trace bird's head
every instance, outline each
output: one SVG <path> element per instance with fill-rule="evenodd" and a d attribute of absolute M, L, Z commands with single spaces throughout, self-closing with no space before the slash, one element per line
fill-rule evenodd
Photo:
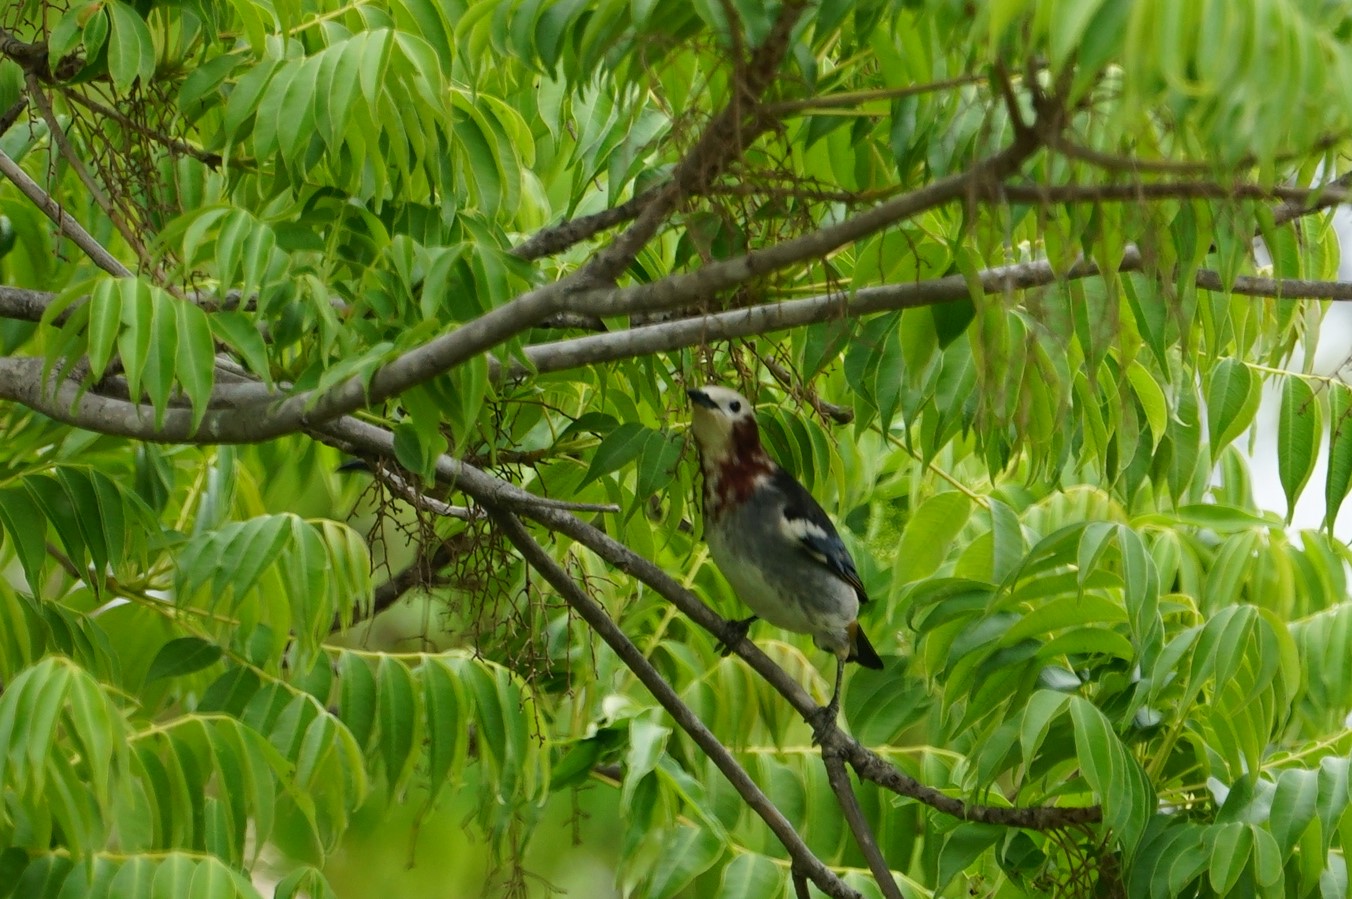
<path fill-rule="evenodd" d="M 712 385 L 686 391 L 692 402 L 693 415 L 692 429 L 706 465 L 718 464 L 762 454 L 753 405 L 737 392 L 723 386 Z"/>

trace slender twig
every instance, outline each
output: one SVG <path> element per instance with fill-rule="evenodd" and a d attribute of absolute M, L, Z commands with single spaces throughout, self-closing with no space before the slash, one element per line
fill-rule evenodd
<path fill-rule="evenodd" d="M 860 776 L 894 792 L 919 801 L 959 819 L 1046 831 L 1076 823 L 1091 823 L 1102 819 L 1099 806 L 1073 807 L 1044 806 L 994 807 L 966 803 L 918 782 L 837 729 L 830 730 L 822 740 L 823 752 L 838 749 Z M 639 580 L 671 602 L 693 622 L 721 639 L 727 637 L 727 623 L 702 601 L 663 570 L 613 538 L 573 516 L 553 510 L 522 507 L 522 514 L 583 544 L 607 562 Z M 819 708 L 802 687 L 749 640 L 734 640 L 731 648 L 792 705 L 805 721 L 812 720 Z M 486 485 L 463 464 L 454 465 L 456 481 L 473 495 Z"/>
<path fill-rule="evenodd" d="M 144 265 L 149 263 L 143 242 L 125 220 L 107 193 L 89 172 L 84 162 L 71 145 L 56 115 L 49 98 L 34 75 L 30 74 L 27 79 L 29 97 L 35 102 L 40 114 L 47 124 L 50 137 L 63 157 L 94 200 Z"/>
<path fill-rule="evenodd" d="M 96 114 L 112 119 L 128 129 L 143 135 L 165 146 L 174 152 L 195 158 L 211 168 L 218 168 L 224 160 L 219 154 L 205 151 L 171 135 L 162 132 L 135 121 L 116 108 L 106 105 L 86 96 L 78 90 L 65 88 L 61 90 L 62 96 L 69 101 L 84 106 Z"/>
<path fill-rule="evenodd" d="M 838 424 L 848 424 L 854 420 L 856 414 L 852 408 L 831 403 L 823 398 L 807 384 L 797 385 L 792 371 L 767 354 L 761 353 L 756 356 L 769 373 L 790 393 L 795 395 L 813 407 L 818 414 L 830 419 Z"/>
<path fill-rule="evenodd" d="M 918 95 L 985 83 L 987 79 L 984 73 L 960 76 L 944 80 L 908 85 L 904 87 L 846 92 L 766 104 L 763 109 L 769 115 L 784 117 L 801 113 L 812 113 L 822 110 L 842 108 L 853 108 L 869 102 L 892 101 Z"/>
<path fill-rule="evenodd" d="M 89 581 L 89 571 L 82 572 L 69 557 L 51 542 L 46 542 L 45 547 L 47 552 L 70 577 L 77 581 Z"/>
<path fill-rule="evenodd" d="M 453 559 L 453 552 L 447 541 L 439 541 L 429 554 L 425 545 L 421 547 L 417 556 L 409 565 L 395 573 L 391 578 L 375 588 L 372 600 L 367 610 L 356 609 L 350 622 L 344 622 L 341 616 L 335 616 L 330 631 L 336 632 L 342 629 L 373 618 L 392 606 L 408 592 L 421 587 L 435 586 L 446 581 L 435 573 Z"/>
<path fill-rule="evenodd" d="M 823 757 L 829 783 L 842 809 L 845 819 L 881 890 L 886 899 L 904 899 L 899 889 L 855 794 L 842 757 L 838 752 L 824 752 Z"/>
<path fill-rule="evenodd" d="M 1042 205 L 1087 202 L 1095 203 L 1144 201 L 1170 199 L 1281 200 L 1288 204 L 1306 204 L 1313 201 L 1323 201 L 1331 205 L 1352 199 L 1352 190 L 1335 183 L 1312 188 L 1246 183 L 1227 184 L 1196 180 L 1181 181 L 1131 182 L 1112 184 L 1093 184 L 1073 183 L 1054 185 L 1003 184 L 999 190 L 1010 201 Z"/>
<path fill-rule="evenodd" d="M 675 690 L 609 616 L 531 536 L 520 520 L 511 512 L 489 505 L 489 515 L 506 538 L 516 547 L 528 564 L 551 584 L 572 608 L 611 648 L 638 678 L 684 732 L 688 734 L 737 791 L 749 808 L 763 820 L 790 855 L 797 870 L 804 872 L 820 890 L 831 896 L 859 898 L 860 894 L 846 886 L 810 849 L 782 813 L 754 782 L 729 751 L 682 700 Z"/>
<path fill-rule="evenodd" d="M 0 149 L 0 173 L 7 178 L 58 227 L 61 232 L 74 243 L 100 268 L 117 277 L 131 276 L 131 272 L 105 249 L 77 222 L 64 212 L 60 205 L 45 191 L 11 158 Z"/>
<path fill-rule="evenodd" d="M 447 517 L 463 521 L 471 521 L 482 518 L 486 514 L 482 509 L 448 504 L 423 492 L 391 466 L 372 466 L 369 471 L 378 481 L 386 486 L 393 494 L 416 508 L 443 517 Z"/>

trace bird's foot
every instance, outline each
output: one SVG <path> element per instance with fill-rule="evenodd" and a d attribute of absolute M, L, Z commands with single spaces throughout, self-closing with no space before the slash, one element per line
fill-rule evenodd
<path fill-rule="evenodd" d="M 758 616 L 753 615 L 747 618 L 738 620 L 729 620 L 725 622 L 722 640 L 715 647 L 721 656 L 727 657 L 732 651 L 733 646 L 745 638 L 751 624 L 755 622 Z"/>
<path fill-rule="evenodd" d="M 808 722 L 812 727 L 812 745 L 822 745 L 825 739 L 836 729 L 839 707 L 838 701 L 834 700 L 827 705 L 820 707 L 807 718 Z"/>

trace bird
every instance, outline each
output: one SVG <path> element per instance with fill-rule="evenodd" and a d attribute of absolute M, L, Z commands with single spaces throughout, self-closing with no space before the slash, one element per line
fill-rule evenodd
<path fill-rule="evenodd" d="M 830 702 L 819 710 L 814 720 L 814 742 L 819 743 L 837 719 L 845 663 L 851 660 L 871 669 L 882 669 L 884 664 L 860 626 L 856 616 L 868 597 L 853 560 L 830 518 L 808 490 L 770 457 L 761 444 L 753 406 L 738 392 L 724 386 L 712 385 L 686 390 L 692 405 L 692 431 L 698 447 L 703 478 L 704 537 L 714 561 L 739 598 L 755 614 L 728 623 L 725 655 L 758 618 L 786 630 L 811 635 L 816 646 L 834 654 L 837 663 L 836 680 Z"/>

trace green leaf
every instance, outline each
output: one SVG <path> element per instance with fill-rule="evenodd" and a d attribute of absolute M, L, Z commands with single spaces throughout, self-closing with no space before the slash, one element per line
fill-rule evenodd
<path fill-rule="evenodd" d="M 118 336 L 118 346 L 129 391 L 132 396 L 139 399 L 141 395 L 141 379 L 149 358 L 154 337 L 154 300 L 149 286 L 133 277 L 119 279 L 118 286 L 121 298 L 122 329 Z"/>
<path fill-rule="evenodd" d="M 944 836 L 938 859 L 938 872 L 935 890 L 937 895 L 961 872 L 966 869 L 1000 840 L 1004 835 L 1003 828 L 986 824 L 964 822 L 957 825 Z"/>
<path fill-rule="evenodd" d="M 1104 4 L 1104 0 L 1076 0 L 1076 2 L 1061 2 L 1046 4 L 1045 8 L 1050 26 L 1049 45 L 1054 66 L 1058 68 L 1064 67 L 1072 54 L 1080 50 L 1087 26 L 1099 9 Z"/>
<path fill-rule="evenodd" d="M 105 278 L 96 284 L 89 299 L 90 313 L 88 325 L 88 349 L 91 379 L 97 380 L 101 378 L 112 355 L 122 319 L 122 299 L 117 280 Z"/>
<path fill-rule="evenodd" d="M 209 322 L 215 337 L 239 353 L 247 369 L 262 378 L 265 384 L 271 385 L 271 374 L 266 345 L 253 319 L 240 312 L 217 312 L 210 316 Z"/>
<path fill-rule="evenodd" d="M 144 372 L 144 386 L 155 410 L 156 426 L 161 425 L 174 384 L 173 379 L 178 350 L 179 329 L 174 307 L 179 302 L 157 288 L 150 290 L 152 305 L 152 338 Z"/>
<path fill-rule="evenodd" d="M 1318 794 L 1318 772 L 1306 769 L 1288 769 L 1280 773 L 1272 800 L 1269 826 L 1280 853 L 1285 856 L 1298 841 L 1316 814 Z"/>
<path fill-rule="evenodd" d="M 1318 448 L 1319 407 L 1308 383 L 1299 377 L 1291 376 L 1285 379 L 1281 394 L 1277 440 L 1278 466 L 1279 478 L 1287 500 L 1287 524 L 1291 522 L 1296 502 L 1314 467 Z"/>
<path fill-rule="evenodd" d="M 1212 373 L 1207 393 L 1208 435 L 1213 458 L 1219 457 L 1220 451 L 1249 427 L 1257 410 L 1261 396 L 1261 384 L 1242 361 L 1227 357 L 1220 362 Z"/>
<path fill-rule="evenodd" d="M 421 720 L 418 695 L 415 691 L 415 681 L 406 666 L 390 657 L 382 657 L 377 667 L 376 676 L 378 701 L 379 745 L 391 791 L 397 793 L 402 791 L 412 775 L 416 758 L 414 748 L 420 744 Z"/>
<path fill-rule="evenodd" d="M 665 841 L 664 850 L 655 867 L 649 883 L 647 894 L 655 899 L 666 899 L 677 894 L 691 884 L 697 876 L 710 868 L 725 851 L 716 834 L 706 828 L 681 826 L 675 829 L 674 835 Z"/>
<path fill-rule="evenodd" d="M 605 436 L 593 454 L 591 463 L 579 486 L 584 486 L 597 478 L 610 473 L 629 463 L 639 455 L 655 432 L 639 423 L 627 422 L 619 425 Z"/>
<path fill-rule="evenodd" d="M 177 329 L 177 354 L 175 364 L 176 379 L 192 404 L 194 416 L 194 428 L 200 424 L 210 398 L 214 382 L 215 348 L 208 317 L 202 310 L 189 302 L 174 300 L 173 304 Z"/>
<path fill-rule="evenodd" d="M 163 678 L 178 677 L 198 671 L 210 666 L 220 659 L 223 653 L 221 648 L 217 645 L 197 637 L 188 636 L 172 640 L 162 646 L 150 664 L 146 676 L 147 682 Z"/>
<path fill-rule="evenodd" d="M 1328 397 L 1330 433 L 1328 468 L 1325 489 L 1325 500 L 1324 527 L 1331 535 L 1340 508 L 1352 485 L 1352 388 L 1340 382 L 1330 384 Z"/>
<path fill-rule="evenodd" d="M 951 551 L 954 541 L 965 526 L 973 510 L 973 501 L 960 491 L 947 491 L 935 495 L 925 500 L 910 517 L 903 531 L 893 569 L 893 583 L 900 585 L 933 576 Z"/>
<path fill-rule="evenodd" d="M 109 0 L 106 7 L 109 13 L 110 25 L 108 48 L 108 67 L 114 86 L 119 93 L 126 94 L 139 78 L 144 86 L 148 86 L 155 71 L 155 50 L 153 40 L 146 22 L 132 6 L 122 0 Z"/>
<path fill-rule="evenodd" d="M 1158 446 L 1165 435 L 1168 426 L 1169 412 L 1168 405 L 1163 391 L 1148 370 L 1138 362 L 1133 360 L 1127 369 L 1128 378 L 1146 416 L 1152 436 L 1154 446 Z"/>
<path fill-rule="evenodd" d="M 1138 763 L 1112 730 L 1102 712 L 1082 697 L 1072 696 L 1068 699 L 1073 722 L 1076 756 L 1087 780 L 1103 807 L 1104 821 L 1114 832 L 1129 858 L 1135 850 L 1150 818 L 1154 814 L 1156 801 L 1153 787 Z"/>
<path fill-rule="evenodd" d="M 434 800 L 445 787 L 453 771 L 457 771 L 463 763 L 466 750 L 464 736 L 467 731 L 466 701 L 454 674 L 438 660 L 429 660 L 420 669 L 427 720 L 428 750 L 428 776 L 431 787 L 430 801 Z"/>
<path fill-rule="evenodd" d="M 1208 869 L 1209 881 L 1220 896 L 1229 895 L 1246 867 L 1253 848 L 1253 833 L 1248 825 L 1240 823 L 1215 825 L 1212 831 L 1212 846 Z"/>
<path fill-rule="evenodd" d="M 0 520 L 19 559 L 30 588 L 36 595 L 39 588 L 43 571 L 48 557 L 46 545 L 46 518 L 33 497 L 21 484 L 0 488 Z"/>
<path fill-rule="evenodd" d="M 674 435 L 653 430 L 649 430 L 638 456 L 639 462 L 635 497 L 644 500 L 656 493 L 662 492 L 672 481 L 676 474 L 676 467 L 682 452 L 683 442 Z"/>
<path fill-rule="evenodd" d="M 784 894 L 787 876 L 786 870 L 769 857 L 751 852 L 745 852 L 736 855 L 723 870 L 718 895 L 732 897 L 779 896 Z"/>

